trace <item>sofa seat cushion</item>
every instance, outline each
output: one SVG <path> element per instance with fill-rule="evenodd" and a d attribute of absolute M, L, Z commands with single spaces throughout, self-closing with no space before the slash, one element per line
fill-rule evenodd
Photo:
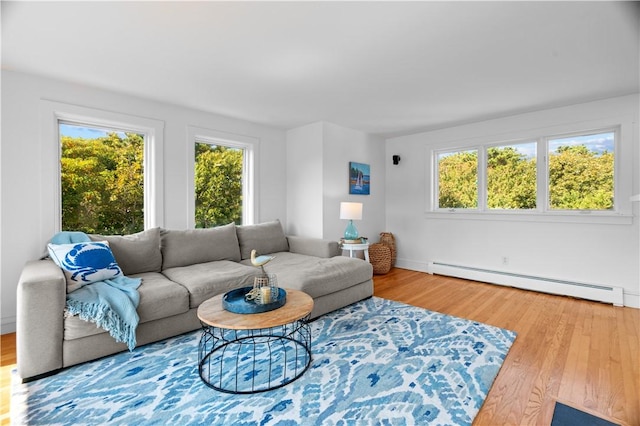
<path fill-rule="evenodd" d="M 274 259 L 265 265 L 265 271 L 277 275 L 278 286 L 284 288 L 290 288 L 302 291 L 314 298 L 337 292 L 366 281 L 372 278 L 373 272 L 371 264 L 360 259 L 339 256 L 328 258 L 322 258 L 287 252 L 275 253 Z M 250 264 L 250 260 L 243 260 L 242 264 Z"/>
<path fill-rule="evenodd" d="M 146 322 L 167 317 L 184 313 L 189 310 L 189 295 L 187 289 L 179 284 L 167 279 L 162 273 L 144 273 L 131 276 L 134 278 L 142 278 L 142 285 L 138 288 L 140 296 L 140 302 L 137 310 L 140 318 L 140 323 Z"/>
<path fill-rule="evenodd" d="M 133 278 L 142 278 L 142 283 L 138 289 L 140 297 L 140 302 L 137 309 L 138 314 L 140 318 L 140 323 L 151 321 L 183 313 L 189 311 L 189 295 L 187 289 L 180 285 L 171 281 L 160 273 L 148 272 L 130 276 Z M 78 316 L 73 316 L 65 319 L 64 324 L 64 340 L 71 340 L 105 332 L 102 328 L 98 328 L 95 324 L 88 321 L 81 320 Z"/>
<path fill-rule="evenodd" d="M 210 298 L 236 288 L 246 286 L 252 286 L 254 278 L 260 272 L 257 268 L 245 265 L 235 262 L 222 260 L 218 261 L 196 264 L 188 266 L 171 268 L 163 271 L 163 274 L 170 279 L 184 286 L 190 293 L 190 308 L 197 308 L 201 303 Z"/>

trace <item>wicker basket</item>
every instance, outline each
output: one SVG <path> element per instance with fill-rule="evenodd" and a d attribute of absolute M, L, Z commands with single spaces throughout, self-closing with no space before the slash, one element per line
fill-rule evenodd
<path fill-rule="evenodd" d="M 384 244 L 380 243 L 376 243 L 369 246 L 369 258 L 372 265 L 374 274 L 385 274 L 389 272 L 391 268 L 391 251 L 389 247 Z"/>
<path fill-rule="evenodd" d="M 390 248 L 391 252 L 391 259 L 392 257 L 391 264 L 393 266 L 395 266 L 396 262 L 396 248 L 395 239 L 393 234 L 389 232 L 384 232 L 380 233 L 380 243 L 384 244 Z"/>

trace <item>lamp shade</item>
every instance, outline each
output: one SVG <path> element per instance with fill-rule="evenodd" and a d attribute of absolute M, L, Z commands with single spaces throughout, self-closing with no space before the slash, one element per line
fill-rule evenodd
<path fill-rule="evenodd" d="M 340 202 L 340 219 L 355 220 L 362 220 L 362 211 L 363 207 L 362 203 L 348 202 Z"/>

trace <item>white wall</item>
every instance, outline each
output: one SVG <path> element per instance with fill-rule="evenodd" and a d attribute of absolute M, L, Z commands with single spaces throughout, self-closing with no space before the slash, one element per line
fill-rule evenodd
<path fill-rule="evenodd" d="M 73 84 L 2 70 L 2 112 L 1 203 L 2 207 L 0 245 L 0 298 L 2 334 L 15 330 L 16 288 L 21 269 L 26 261 L 37 258 L 43 253 L 46 241 L 42 240 L 46 225 L 54 213 L 52 206 L 42 202 L 43 197 L 41 161 L 43 145 L 56 142 L 41 139 L 39 118 L 41 99 L 164 121 L 164 227 L 178 229 L 188 228 L 189 220 L 185 205 L 187 197 L 188 155 L 187 126 L 194 126 L 258 139 L 260 144 L 257 183 L 258 211 L 256 223 L 279 218 L 286 227 L 285 135 L 283 131 L 235 119 Z"/>
<path fill-rule="evenodd" d="M 638 224 L 638 203 L 633 203 L 632 224 L 610 224 L 462 219 L 427 213 L 430 184 L 430 149 L 447 144 L 462 144 L 471 139 L 540 131 L 560 126 L 583 125 L 632 116 L 633 128 L 623 128 L 623 154 L 632 158 L 632 170 L 625 171 L 622 179 L 634 194 L 640 194 L 640 150 L 638 146 L 638 96 L 629 96 L 516 116 L 384 140 L 360 131 L 324 122 L 315 123 L 285 132 L 248 122 L 120 94 L 9 71 L 2 71 L 2 139 L 0 163 L 0 312 L 2 333 L 14 331 L 16 287 L 21 269 L 27 260 L 38 258 L 44 251 L 42 225 L 51 221 L 52 206 L 43 204 L 41 158 L 43 144 L 56 142 L 42 140 L 40 133 L 40 104 L 43 99 L 164 121 L 164 228 L 187 228 L 189 221 L 186 208 L 188 165 L 187 127 L 192 126 L 256 138 L 260 141 L 257 187 L 258 205 L 257 222 L 280 218 L 288 233 L 334 239 L 343 234 L 346 223 L 339 219 L 339 202 L 355 201 L 364 203 L 363 220 L 356 223 L 360 234 L 376 242 L 381 231 L 394 232 L 398 251 L 398 266 L 426 271 L 428 261 L 439 260 L 502 269 L 501 257 L 509 256 L 509 271 L 573 280 L 622 286 L 625 292 L 625 304 L 640 307 L 640 228 Z M 348 195 L 348 161 L 367 163 L 371 165 L 371 195 Z M 398 166 L 392 165 L 391 158 L 396 153 L 403 158 Z"/>
<path fill-rule="evenodd" d="M 318 122 L 286 131 L 286 160 L 287 194 L 287 220 L 288 225 L 286 230 L 288 234 L 318 238 L 322 238 L 323 234 L 323 124 Z"/>
<path fill-rule="evenodd" d="M 395 233 L 398 252 L 397 266 L 425 271 L 429 261 L 448 262 L 524 274 L 623 287 L 626 306 L 640 307 L 640 258 L 638 214 L 638 203 L 628 203 L 628 196 L 639 193 L 638 96 L 634 95 L 525 114 L 434 131 L 393 138 L 386 141 L 386 158 L 398 153 L 402 158 L 400 165 L 387 167 L 386 182 L 386 220 L 388 231 Z M 628 207 L 627 216 L 598 224 L 598 219 L 574 218 L 560 218 L 550 221 L 526 221 L 512 216 L 498 217 L 467 216 L 443 213 L 429 213 L 431 184 L 431 149 L 446 146 L 464 146 L 477 141 L 501 141 L 524 135 L 547 135 L 562 129 L 581 130 L 600 127 L 604 124 L 622 124 L 619 157 L 630 159 L 621 171 L 620 181 L 628 192 L 615 202 Z M 504 256 L 509 258 L 508 266 L 501 263 Z"/>
<path fill-rule="evenodd" d="M 324 130 L 325 148 L 323 157 L 324 161 L 324 238 L 331 239 L 338 239 L 343 236 L 348 221 L 339 219 L 340 202 L 346 201 L 363 203 L 363 220 L 353 222 L 358 230 L 359 235 L 370 238 L 370 242 L 378 242 L 380 232 L 385 231 L 385 173 L 384 138 L 370 135 L 361 131 L 344 127 L 330 123 L 324 123 Z M 349 161 L 370 164 L 370 195 L 349 195 Z"/>
<path fill-rule="evenodd" d="M 360 235 L 370 237 L 372 242 L 377 242 L 379 233 L 384 231 L 385 180 L 384 139 L 360 131 L 325 122 L 318 122 L 287 131 L 288 224 L 288 233 L 337 240 L 343 235 L 347 222 L 339 219 L 339 207 L 341 201 L 363 202 L 363 220 L 354 222 Z M 350 195 L 348 183 L 349 175 L 349 161 L 369 164 L 371 172 L 371 188 L 370 195 Z M 304 172 L 304 182 L 300 181 L 300 174 Z"/>

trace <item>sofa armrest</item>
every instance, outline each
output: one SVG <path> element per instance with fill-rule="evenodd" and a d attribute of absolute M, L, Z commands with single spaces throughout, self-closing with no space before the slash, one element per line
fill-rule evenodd
<path fill-rule="evenodd" d="M 337 241 L 328 240 L 316 238 L 293 236 L 287 236 L 290 252 L 325 258 L 341 255 Z"/>
<path fill-rule="evenodd" d="M 16 348 L 18 374 L 24 379 L 33 378 L 63 368 L 62 349 L 64 334 L 64 312 L 66 301 L 66 281 L 62 270 L 50 260 L 29 261 L 22 270 L 17 289 Z"/>

